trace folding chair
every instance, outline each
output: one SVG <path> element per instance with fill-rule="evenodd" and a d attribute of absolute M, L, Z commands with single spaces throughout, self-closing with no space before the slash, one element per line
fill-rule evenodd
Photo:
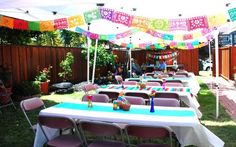
<path fill-rule="evenodd" d="M 147 80 L 147 82 L 157 82 L 161 84 L 159 85 L 162 85 L 162 81 L 160 80 Z"/>
<path fill-rule="evenodd" d="M 133 81 L 140 82 L 142 80 L 138 79 L 128 79 L 128 81 Z"/>
<path fill-rule="evenodd" d="M 161 86 L 161 83 L 157 81 L 153 82 L 146 82 L 146 86 Z"/>
<path fill-rule="evenodd" d="M 144 98 L 135 96 L 124 96 L 124 97 L 130 104 L 139 105 L 145 105 L 145 101 Z"/>
<path fill-rule="evenodd" d="M 114 99 L 115 100 L 118 98 L 119 94 L 119 92 L 112 92 L 102 91 L 97 92 L 100 94 L 106 94 L 109 98 L 112 103 Z"/>
<path fill-rule="evenodd" d="M 109 98 L 108 95 L 104 94 L 90 94 L 93 96 L 93 100 L 91 101 L 96 102 L 108 103 L 109 102 Z M 82 97 L 82 101 L 88 101 L 87 96 L 89 95 L 85 95 Z"/>
<path fill-rule="evenodd" d="M 123 80 L 122 76 L 118 75 L 116 75 L 115 78 L 118 84 L 121 84 Z"/>
<path fill-rule="evenodd" d="M 164 146 L 162 147 L 172 146 L 172 131 L 170 128 L 162 126 L 152 126 L 136 125 L 130 124 L 126 126 L 125 130 L 128 141 L 129 146 L 132 146 L 131 141 L 131 137 L 136 137 L 140 138 L 139 141 L 141 140 L 142 142 L 137 145 L 139 147 L 152 147 L 157 146 L 159 147 Z M 159 139 L 163 140 L 166 139 L 168 140 L 168 144 L 162 144 L 158 143 L 150 142 L 151 139 Z"/>
<path fill-rule="evenodd" d="M 136 81 L 123 81 L 122 84 L 125 85 L 137 85 L 138 82 Z"/>
<path fill-rule="evenodd" d="M 166 82 L 165 85 L 167 87 L 183 87 L 185 86 L 181 83 L 171 82 Z"/>
<path fill-rule="evenodd" d="M 117 124 L 113 123 L 97 121 L 91 121 L 81 120 L 80 123 L 80 128 L 84 137 L 86 147 L 125 147 L 126 145 L 124 142 L 122 130 L 121 129 Z M 92 135 L 94 136 L 98 139 L 92 140 L 90 141 L 87 137 Z M 114 137 L 115 138 L 119 136 L 121 139 L 121 141 L 113 139 L 112 137 Z M 107 137 L 106 138 L 106 139 L 103 138 Z M 89 133 L 90 135 L 87 134 Z"/>
<path fill-rule="evenodd" d="M 83 143 L 83 141 L 76 124 L 71 118 L 55 116 L 44 116 L 42 115 L 38 117 L 38 122 L 41 129 L 47 140 L 47 144 L 48 146 L 59 147 L 78 147 L 82 145 Z M 50 139 L 47 135 L 47 133 L 45 127 L 49 127 L 50 128 L 63 130 L 68 129 L 74 130 L 75 131 L 71 134 L 61 134 L 58 136 L 52 139 Z"/>
<path fill-rule="evenodd" d="M 37 97 L 33 97 L 35 98 L 32 98 L 21 101 L 20 105 L 21 109 L 25 116 L 30 126 L 30 127 L 35 134 L 36 132 L 36 124 L 33 125 L 31 121 L 28 116 L 28 113 L 33 111 L 38 110 L 44 109 L 46 108 L 43 101 L 39 98 Z"/>
<path fill-rule="evenodd" d="M 177 93 L 165 92 L 164 93 L 160 92 L 156 92 L 154 98 L 172 98 L 176 99 L 180 101 L 179 95 Z"/>
<path fill-rule="evenodd" d="M 5 107 L 10 106 L 12 105 L 14 108 L 15 110 L 16 108 L 11 97 L 12 91 L 11 93 L 11 88 L 5 88 L 5 87 L 2 81 L 0 79 L 0 109 Z"/>
<path fill-rule="evenodd" d="M 126 91 L 125 96 L 132 96 L 141 97 L 145 100 L 146 104 L 148 104 L 150 100 L 149 99 L 149 95 L 145 93 L 131 92 L 127 92 Z"/>
<path fill-rule="evenodd" d="M 174 107 L 180 107 L 180 101 L 176 99 L 172 98 L 154 98 L 154 104 L 155 106 L 159 106 Z"/>
<path fill-rule="evenodd" d="M 98 87 L 98 85 L 90 83 L 89 84 L 85 84 L 82 89 L 83 89 L 83 91 L 87 94 L 92 91 L 96 90 Z"/>

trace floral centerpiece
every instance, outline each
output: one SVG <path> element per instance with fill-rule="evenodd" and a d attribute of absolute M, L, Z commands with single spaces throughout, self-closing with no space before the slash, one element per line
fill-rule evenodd
<path fill-rule="evenodd" d="M 40 82 L 40 87 L 41 93 L 46 94 L 48 94 L 49 90 L 48 90 L 50 79 L 49 81 L 50 75 L 50 71 L 51 73 L 52 66 L 50 66 L 46 68 L 43 68 L 43 70 L 39 72 L 40 73 L 36 76 L 35 80 L 39 82 Z"/>
<path fill-rule="evenodd" d="M 113 101 L 113 108 L 115 111 L 118 107 L 119 105 L 119 108 L 125 111 L 129 111 L 129 110 L 131 106 L 129 102 L 124 98 L 124 92 L 120 92 L 118 98 L 118 99 Z"/>
<path fill-rule="evenodd" d="M 150 104 L 151 108 L 150 106 L 150 112 L 155 112 L 154 107 L 155 103 L 154 105 L 154 98 L 152 98 L 156 95 L 156 91 L 154 90 L 152 90 L 150 94 L 149 94 L 151 98 Z"/>
<path fill-rule="evenodd" d="M 140 89 L 140 90 L 146 88 L 146 83 L 140 83 L 142 82 L 138 83 L 138 85 Z"/>
<path fill-rule="evenodd" d="M 92 95 L 88 95 L 87 97 L 88 101 L 88 108 L 92 108 L 92 102 L 93 96 Z"/>

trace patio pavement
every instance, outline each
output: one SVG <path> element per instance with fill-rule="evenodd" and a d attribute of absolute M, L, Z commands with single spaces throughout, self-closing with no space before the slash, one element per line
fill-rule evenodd
<path fill-rule="evenodd" d="M 218 81 L 219 83 L 219 96 L 220 104 L 224 107 L 227 112 L 236 123 L 236 88 L 235 81 L 229 80 L 225 80 L 225 79 L 221 77 L 220 76 Z M 215 94 L 216 94 L 216 87 L 213 85 L 215 85 L 213 81 L 216 79 L 208 76 L 205 77 L 203 77 L 203 81 L 207 84 L 208 88 Z"/>

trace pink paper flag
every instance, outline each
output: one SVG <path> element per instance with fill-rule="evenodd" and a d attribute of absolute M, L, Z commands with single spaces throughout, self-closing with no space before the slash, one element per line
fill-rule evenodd
<path fill-rule="evenodd" d="M 208 28 L 208 24 L 206 16 L 197 16 L 199 17 L 194 17 L 187 19 L 188 30 L 194 30 L 200 28 Z"/>
<path fill-rule="evenodd" d="M 116 11 L 113 16 L 113 21 L 112 19 L 113 22 L 122 24 L 128 26 L 130 26 L 132 22 L 133 16 L 130 15 L 125 13 Z"/>
<path fill-rule="evenodd" d="M 191 34 L 184 34 L 183 39 L 184 40 L 188 40 L 193 39 L 193 35 Z"/>
<path fill-rule="evenodd" d="M 59 19 L 55 19 L 54 21 L 54 25 L 55 29 L 61 29 L 68 28 L 67 18 L 66 20 L 66 18 L 63 18 Z"/>
<path fill-rule="evenodd" d="M 169 22 L 169 29 L 170 31 L 183 30 L 187 30 L 188 28 L 187 24 L 187 20 L 185 19 L 170 19 Z"/>

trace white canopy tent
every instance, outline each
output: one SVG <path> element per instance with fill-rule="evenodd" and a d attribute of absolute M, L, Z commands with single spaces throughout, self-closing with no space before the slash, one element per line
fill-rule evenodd
<path fill-rule="evenodd" d="M 80 14 L 98 7 L 97 3 L 104 3 L 105 7 L 113 9 L 133 15 L 146 17 L 153 18 L 185 18 L 197 16 L 210 15 L 221 13 L 226 13 L 230 6 L 234 6 L 235 2 L 228 0 L 224 0 L 216 1 L 215 0 L 213 4 L 212 1 L 200 0 L 183 0 L 177 1 L 169 0 L 161 1 L 161 2 L 150 0 L 139 0 L 141 1 L 133 0 L 126 1 L 124 0 L 70 0 L 0 0 L 0 15 L 4 15 L 29 21 L 37 21 L 50 20 L 67 17 Z M 106 21 L 107 20 L 96 20 L 91 22 L 90 29 L 91 32 L 106 34 L 112 33 L 114 34 L 128 30 L 128 27 L 118 24 Z M 216 85 L 218 85 L 217 79 L 219 75 L 218 62 L 218 35 L 219 31 L 215 31 L 214 37 L 216 40 L 215 48 L 216 62 Z M 217 110 L 216 114 L 218 118 L 218 105 L 219 101 L 217 95 Z M 80 26 L 87 31 L 88 25 Z M 137 39 L 143 41 L 147 39 L 139 39 L 139 35 Z M 132 37 L 132 42 L 134 42 L 134 38 L 136 37 Z M 129 39 L 126 43 L 130 43 Z"/>

